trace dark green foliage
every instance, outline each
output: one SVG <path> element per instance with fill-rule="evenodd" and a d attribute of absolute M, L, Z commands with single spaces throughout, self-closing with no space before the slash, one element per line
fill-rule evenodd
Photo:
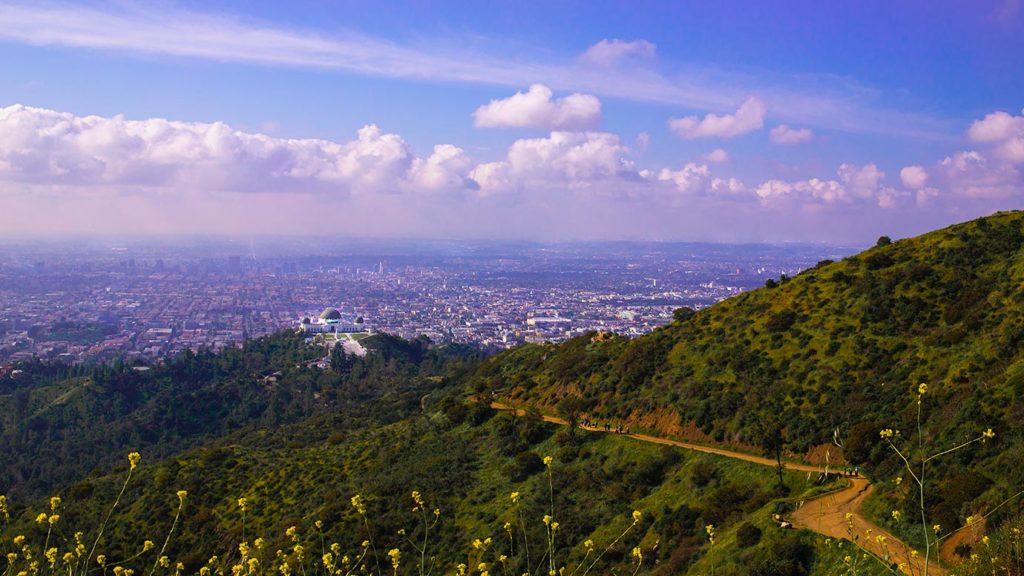
<path fill-rule="evenodd" d="M 518 482 L 525 480 L 530 476 L 544 469 L 544 465 L 541 457 L 536 453 L 529 451 L 525 451 L 517 454 L 509 467 L 508 472 L 509 476 L 513 481 Z"/>
<path fill-rule="evenodd" d="M 814 561 L 814 548 L 795 536 L 786 536 L 773 543 L 767 558 L 761 558 L 750 571 L 750 576 L 804 576 L 809 574 Z"/>
<path fill-rule="evenodd" d="M 695 488 L 702 488 L 714 481 L 717 481 L 720 477 L 720 470 L 711 462 L 701 462 L 694 466 L 691 475 L 691 481 Z"/>
<path fill-rule="evenodd" d="M 392 423 L 418 408 L 419 398 L 475 362 L 473 354 L 461 348 L 425 348 L 424 342 L 401 343 L 392 337 L 378 337 L 375 345 L 390 352 L 359 357 L 333 354 L 331 363 L 345 369 L 339 372 L 307 367 L 307 363 L 322 356 L 324 350 L 307 345 L 301 337 L 289 332 L 246 342 L 242 349 L 229 348 L 216 354 L 204 349 L 196 354 L 188 350 L 142 372 L 118 362 L 110 365 L 72 366 L 31 362 L 19 366 L 24 372 L 13 387 L 10 380 L 0 383 L 14 389 L 8 396 L 0 395 L 0 421 L 9 418 L 0 432 L 0 451 L 7 455 L 0 471 L 0 492 L 22 497 L 49 493 L 86 474 L 122 461 L 128 451 L 137 450 L 157 459 L 217 437 L 297 421 L 318 414 L 340 411 L 371 399 L 387 399 L 375 405 L 374 413 L 352 414 L 353 419 Z"/>
<path fill-rule="evenodd" d="M 761 529 L 754 525 L 748 522 L 739 526 L 736 532 L 737 545 L 742 548 L 747 548 L 754 546 L 760 542 L 762 535 Z"/>
<path fill-rule="evenodd" d="M 682 322 L 689 318 L 695 314 L 695 310 L 691 308 L 687 307 L 681 307 L 673 310 L 673 319 L 678 322 Z"/>

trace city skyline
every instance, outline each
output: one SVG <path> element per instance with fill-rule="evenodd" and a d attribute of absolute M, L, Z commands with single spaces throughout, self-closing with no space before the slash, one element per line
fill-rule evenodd
<path fill-rule="evenodd" d="M 819 242 L 865 246 L 882 234 L 897 238 L 1020 205 L 1024 156 L 1024 42 L 1018 33 L 1024 20 L 1019 0 L 974 3 L 868 2 L 839 8 L 807 2 L 646 5 L 642 11 L 612 2 L 486 7 L 456 2 L 439 5 L 306 2 L 285 9 L 275 3 L 225 2 L 0 2 L 0 105 L 0 236 L 29 238 L 107 235 L 323 236 L 558 241 L 630 240 L 734 242 Z"/>

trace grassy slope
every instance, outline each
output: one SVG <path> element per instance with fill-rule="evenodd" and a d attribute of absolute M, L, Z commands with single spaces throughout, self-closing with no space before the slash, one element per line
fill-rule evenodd
<path fill-rule="evenodd" d="M 764 561 L 779 540 L 819 548 L 822 542 L 805 533 L 782 532 L 769 519 L 780 500 L 771 495 L 774 470 L 725 458 L 650 445 L 611 435 L 591 434 L 572 444 L 554 426 L 496 416 L 474 427 L 470 422 L 454 426 L 441 412 L 363 431 L 343 429 L 344 439 L 334 433 L 332 416 L 323 415 L 298 425 L 257 432 L 190 451 L 155 465 L 141 465 L 110 527 L 102 549 L 112 560 L 132 555 L 146 538 L 160 542 L 174 514 L 177 489 L 189 490 L 187 510 L 167 555 L 194 570 L 212 553 L 228 559 L 242 536 L 242 518 L 235 499 L 246 496 L 250 507 L 244 522 L 248 541 L 259 535 L 267 537 L 269 550 L 289 546 L 283 535 L 288 526 L 297 525 L 319 558 L 319 544 L 313 522 L 322 519 L 327 543 L 336 539 L 352 551 L 366 535 L 348 501 L 357 492 L 366 498 L 376 544 L 381 551 L 397 544 L 396 530 L 416 527 L 409 493 L 416 488 L 443 514 L 433 542 L 441 565 L 449 567 L 473 554 L 469 543 L 475 538 L 494 540 L 493 554 L 509 553 L 503 523 L 518 521 L 508 494 L 519 491 L 535 565 L 542 555 L 543 529 L 540 517 L 549 512 L 548 478 L 543 468 L 525 478 L 516 478 L 514 450 L 553 456 L 552 479 L 555 518 L 562 526 L 557 537 L 559 564 L 576 565 L 584 554 L 582 543 L 590 537 L 601 550 L 629 525 L 631 510 L 644 510 L 644 520 L 611 550 L 599 570 L 632 571 L 629 551 L 639 544 L 648 560 L 647 574 L 704 573 L 710 560 L 720 571 L 732 573 Z M 121 472 L 80 482 L 65 494 L 64 538 L 73 526 L 93 526 L 117 491 Z M 761 544 L 740 550 L 735 543 L 735 529 L 748 520 L 764 530 Z M 806 491 L 819 489 L 802 473 L 788 473 L 787 486 L 795 498 Z M 704 524 L 718 525 L 718 544 L 709 560 Z M 823 574 L 834 570 L 841 560 L 821 552 L 816 561 Z M 18 511 L 24 522 L 40 510 L 35 506 Z M 698 487 L 694 479 L 698 467 L 709 480 Z"/>
<path fill-rule="evenodd" d="M 996 443 L 957 456 L 940 470 L 936 490 L 945 526 L 962 520 L 967 509 L 988 506 L 1024 482 L 1020 468 L 1011 464 L 1024 458 L 1024 357 L 1020 354 L 1024 335 L 1024 213 L 1011 211 L 869 250 L 840 262 L 823 263 L 783 283 L 739 295 L 636 340 L 587 336 L 559 345 L 524 346 L 489 360 L 476 374 L 476 388 L 496 390 L 518 401 L 553 408 L 564 395 L 579 394 L 597 419 L 627 422 L 665 434 L 708 440 L 754 443 L 760 423 L 774 417 L 785 423 L 788 449 L 799 454 L 832 440 L 835 429 L 846 442 L 850 457 L 883 479 L 896 475 L 898 464 L 879 444 L 877 432 L 882 426 L 903 429 L 909 441 L 916 409 L 912 392 L 920 381 L 931 385 L 925 413 L 927 441 L 936 446 L 947 446 L 991 426 L 1000 433 Z M 948 486 L 981 476 L 986 487 L 980 492 Z"/>

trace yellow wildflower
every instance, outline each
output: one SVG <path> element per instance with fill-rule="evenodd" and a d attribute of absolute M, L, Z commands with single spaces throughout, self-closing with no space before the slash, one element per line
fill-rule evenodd
<path fill-rule="evenodd" d="M 185 490 L 178 490 L 176 493 L 180 503 L 183 503 L 186 498 L 187 498 L 188 494 L 189 493 Z"/>
<path fill-rule="evenodd" d="M 184 571 L 185 567 L 183 563 L 181 562 L 177 562 L 175 567 L 176 571 Z"/>
<path fill-rule="evenodd" d="M 36 523 L 41 524 L 43 524 L 47 522 L 47 514 L 43 513 L 40 513 L 36 518 Z"/>
<path fill-rule="evenodd" d="M 314 524 L 317 529 L 320 530 L 321 530 L 323 526 L 323 522 L 321 520 L 317 520 Z"/>
<path fill-rule="evenodd" d="M 638 562 L 642 562 L 643 558 L 642 551 L 640 547 L 634 547 L 632 551 L 632 557 L 636 559 Z"/>
<path fill-rule="evenodd" d="M 59 496 L 53 496 L 50 500 L 50 504 L 51 512 L 56 512 L 58 507 L 60 506 L 62 501 Z"/>
<path fill-rule="evenodd" d="M 53 514 L 49 516 L 48 521 L 50 525 L 54 525 L 59 521 L 60 517 L 61 516 L 57 514 Z"/>
<path fill-rule="evenodd" d="M 547 526 L 550 526 L 552 519 L 553 518 L 549 515 L 544 515 L 543 520 L 542 518 L 543 523 Z"/>
<path fill-rule="evenodd" d="M 632 513 L 632 517 L 634 524 L 640 522 L 643 516 L 642 512 L 638 510 L 634 510 Z"/>
<path fill-rule="evenodd" d="M 355 508 L 360 515 L 365 515 L 366 510 L 364 502 L 361 495 L 357 494 L 351 497 L 351 505 Z"/>
<path fill-rule="evenodd" d="M 413 490 L 411 494 L 413 501 L 419 506 L 424 506 L 424 501 L 419 491 Z"/>
<path fill-rule="evenodd" d="M 170 565 L 170 558 L 165 555 L 159 558 L 158 562 L 160 566 L 164 568 L 168 568 Z"/>
<path fill-rule="evenodd" d="M 932 528 L 934 533 L 937 534 L 939 534 L 941 530 L 941 525 L 939 524 L 934 524 Z"/>
<path fill-rule="evenodd" d="M 901 484 L 903 480 L 902 476 L 898 476 L 895 480 L 895 484 L 898 486 L 901 485 Z"/>
<path fill-rule="evenodd" d="M 145 540 L 143 544 L 143 552 L 147 551 L 155 547 L 155 545 L 153 541 L 149 540 Z"/>
<path fill-rule="evenodd" d="M 922 396 L 926 394 L 928 389 L 928 385 L 925 383 L 921 383 L 918 387 L 918 392 L 920 396 Z"/>
<path fill-rule="evenodd" d="M 13 543 L 17 546 L 21 546 L 24 542 L 26 537 L 22 535 L 18 535 L 13 539 Z"/>
<path fill-rule="evenodd" d="M 890 439 L 894 436 L 894 432 L 891 428 L 887 428 L 880 431 L 880 437 L 883 439 Z"/>
<path fill-rule="evenodd" d="M 898 522 L 901 518 L 901 512 L 898 510 L 893 510 L 891 514 L 892 518 Z"/>
<path fill-rule="evenodd" d="M 122 576 L 124 572 L 124 568 L 120 566 L 115 566 L 113 569 L 115 576 Z"/>
<path fill-rule="evenodd" d="M 388 555 L 391 560 L 392 566 L 396 572 L 398 568 L 400 563 L 400 553 L 399 549 L 396 548 L 389 550 Z"/>
<path fill-rule="evenodd" d="M 97 564 L 101 566 L 105 566 L 106 564 L 106 556 L 102 554 L 98 554 L 100 555 L 97 555 L 96 560 Z"/>
<path fill-rule="evenodd" d="M 990 439 L 995 437 L 995 432 L 990 428 L 989 428 L 984 431 L 982 435 L 984 439 Z"/>
<path fill-rule="evenodd" d="M 242 498 L 238 498 L 237 503 L 240 510 L 244 512 L 246 511 L 247 503 L 247 499 L 243 497 Z"/>
<path fill-rule="evenodd" d="M 986 547 L 990 545 L 990 541 L 989 536 L 988 537 L 987 535 L 982 538 L 982 542 Z"/>
<path fill-rule="evenodd" d="M 968 516 L 966 519 L 966 522 L 967 526 L 971 526 L 974 524 L 975 520 L 973 514 L 972 516 Z"/>
<path fill-rule="evenodd" d="M 510 495 L 510 499 L 511 499 L 513 503 L 518 503 L 520 499 L 520 493 L 517 491 L 513 491 Z"/>
<path fill-rule="evenodd" d="M 75 557 L 75 555 L 71 552 L 66 552 L 62 557 L 62 562 L 63 560 L 64 564 L 69 565 L 74 561 Z"/>
<path fill-rule="evenodd" d="M 550 467 L 554 459 L 550 456 L 544 456 L 543 461 L 544 465 Z"/>
<path fill-rule="evenodd" d="M 132 452 L 128 454 L 128 458 L 130 465 L 130 469 L 133 470 L 135 469 L 141 460 L 141 455 L 137 452 Z"/>
<path fill-rule="evenodd" d="M 7 553 L 7 558 L 8 564 L 14 564 L 16 561 L 18 557 L 17 553 Z"/>

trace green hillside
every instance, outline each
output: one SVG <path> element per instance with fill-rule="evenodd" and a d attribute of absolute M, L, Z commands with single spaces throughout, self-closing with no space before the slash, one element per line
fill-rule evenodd
<path fill-rule="evenodd" d="M 991 506 L 1023 487 L 1024 428 L 1024 212 L 998 214 L 899 242 L 880 241 L 878 246 L 839 262 L 825 261 L 791 279 L 782 279 L 697 312 L 679 310 L 674 324 L 634 340 L 590 334 L 560 345 L 526 345 L 489 359 L 474 376 L 474 387 L 553 412 L 565 396 L 578 396 L 590 418 L 700 441 L 727 442 L 758 451 L 774 429 L 780 429 L 786 450 L 795 458 L 837 440 L 844 445 L 847 459 L 878 479 L 892 479 L 902 464 L 878 438 L 882 428 L 902 429 L 905 440 L 915 442 L 916 388 L 922 381 L 930 386 L 924 412 L 926 441 L 934 446 L 951 446 L 990 427 L 999 432 L 994 440 L 943 462 L 935 471 L 933 520 L 949 527 L 961 525 L 968 515 Z M 1021 506 L 1015 501 L 1000 512 L 1012 515 Z M 915 512 L 908 501 L 905 513 Z"/>

